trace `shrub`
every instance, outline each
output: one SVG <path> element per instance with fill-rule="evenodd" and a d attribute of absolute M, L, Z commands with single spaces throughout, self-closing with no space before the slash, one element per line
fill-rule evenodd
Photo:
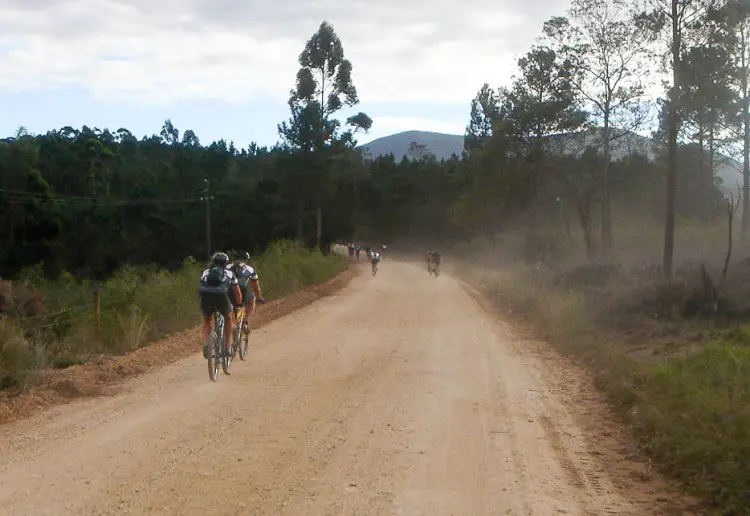
<path fill-rule="evenodd" d="M 22 330 L 7 318 L 1 317 L 0 322 L 0 388 L 24 388 L 30 378 L 33 371 L 44 363 L 39 348 L 25 338 Z"/>
<path fill-rule="evenodd" d="M 47 364 L 60 368 L 86 361 L 91 356 L 102 353 L 123 353 L 146 345 L 150 342 L 199 323 L 200 317 L 197 287 L 204 265 L 188 257 L 177 271 L 168 271 L 152 266 L 125 266 L 99 285 L 86 280 L 79 281 L 64 271 L 56 282 L 45 280 L 41 266 L 24 268 L 17 283 L 0 282 L 0 299 L 8 317 L 0 320 L 0 387 L 24 387 L 32 371 Z M 319 250 L 311 251 L 292 241 L 280 241 L 272 244 L 259 256 L 249 262 L 258 270 L 264 296 L 271 299 L 285 296 L 306 286 L 324 282 L 348 267 L 347 258 L 333 254 L 325 257 Z M 98 289 L 100 310 L 98 330 L 96 324 L 93 297 L 94 286 Z M 43 300 L 30 317 L 21 307 L 31 305 L 30 299 Z M 33 337 L 32 341 L 24 337 L 26 332 Z"/>

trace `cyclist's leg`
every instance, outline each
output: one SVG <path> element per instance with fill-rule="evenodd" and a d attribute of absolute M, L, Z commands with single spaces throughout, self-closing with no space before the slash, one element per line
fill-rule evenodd
<path fill-rule="evenodd" d="M 243 300 L 245 308 L 245 313 L 243 323 L 248 323 L 250 316 L 255 310 L 255 294 L 251 286 L 252 285 L 248 285 L 243 292 Z"/>
<path fill-rule="evenodd" d="M 213 295 L 205 293 L 200 293 L 200 306 L 203 318 L 203 341 L 206 342 L 210 335 L 212 327 L 212 317 L 214 310 L 214 304 L 212 300 Z"/>
<path fill-rule="evenodd" d="M 217 311 L 224 316 L 224 336 L 225 348 L 230 351 L 232 343 L 233 319 L 233 307 L 228 294 L 223 294 L 217 297 Z"/>

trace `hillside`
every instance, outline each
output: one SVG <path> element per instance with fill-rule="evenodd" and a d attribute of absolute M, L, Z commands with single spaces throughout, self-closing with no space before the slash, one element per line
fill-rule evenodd
<path fill-rule="evenodd" d="M 451 154 L 462 155 L 465 136 L 422 131 L 407 131 L 376 139 L 361 146 L 372 158 L 392 153 L 398 161 L 404 156 L 409 156 L 409 149 L 412 142 L 425 146 L 425 151 L 433 153 L 438 160 L 450 159 Z M 631 133 L 612 141 L 612 159 L 617 160 L 631 153 L 638 151 L 652 159 L 656 156 L 654 139 Z M 727 156 L 719 154 L 717 158 L 716 169 L 716 175 L 722 179 L 725 190 L 732 189 L 737 183 L 742 181 L 742 164 Z M 568 138 L 554 138 L 550 145 L 555 146 L 562 146 L 565 152 L 578 153 L 590 145 L 595 144 L 600 135 L 594 130 L 580 137 Z"/>
<path fill-rule="evenodd" d="M 438 160 L 449 159 L 453 153 L 460 156 L 463 151 L 464 136 L 421 131 L 407 131 L 376 139 L 361 146 L 362 150 L 367 150 L 372 158 L 392 153 L 398 161 L 404 156 L 408 156 L 410 146 L 412 142 L 425 146 L 426 150 L 434 154 Z"/>

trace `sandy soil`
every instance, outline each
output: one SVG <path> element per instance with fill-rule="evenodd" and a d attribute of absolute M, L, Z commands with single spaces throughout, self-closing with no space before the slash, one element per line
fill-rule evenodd
<path fill-rule="evenodd" d="M 500 321 L 481 297 L 446 275 L 434 280 L 416 265 L 384 261 L 376 278 L 363 273 L 338 293 L 271 322 L 253 334 L 249 361 L 235 363 L 232 375 L 211 384 L 200 353 L 128 381 L 116 395 L 76 401 L 0 427 L 0 508 L 7 515 L 178 514 L 379 515 L 695 514 L 657 474 L 643 475 L 644 465 L 628 456 L 635 452 L 623 429 L 612 420 L 586 375 L 540 343 L 525 341 Z"/>

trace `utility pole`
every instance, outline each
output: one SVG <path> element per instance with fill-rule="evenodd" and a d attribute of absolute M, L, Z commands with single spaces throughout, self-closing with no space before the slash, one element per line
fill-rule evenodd
<path fill-rule="evenodd" d="M 211 236 L 211 201 L 213 198 L 210 193 L 210 183 L 208 179 L 204 179 L 205 187 L 204 196 L 200 199 L 205 201 L 206 205 L 206 237 L 207 253 L 207 257 L 210 261 L 212 255 Z"/>

